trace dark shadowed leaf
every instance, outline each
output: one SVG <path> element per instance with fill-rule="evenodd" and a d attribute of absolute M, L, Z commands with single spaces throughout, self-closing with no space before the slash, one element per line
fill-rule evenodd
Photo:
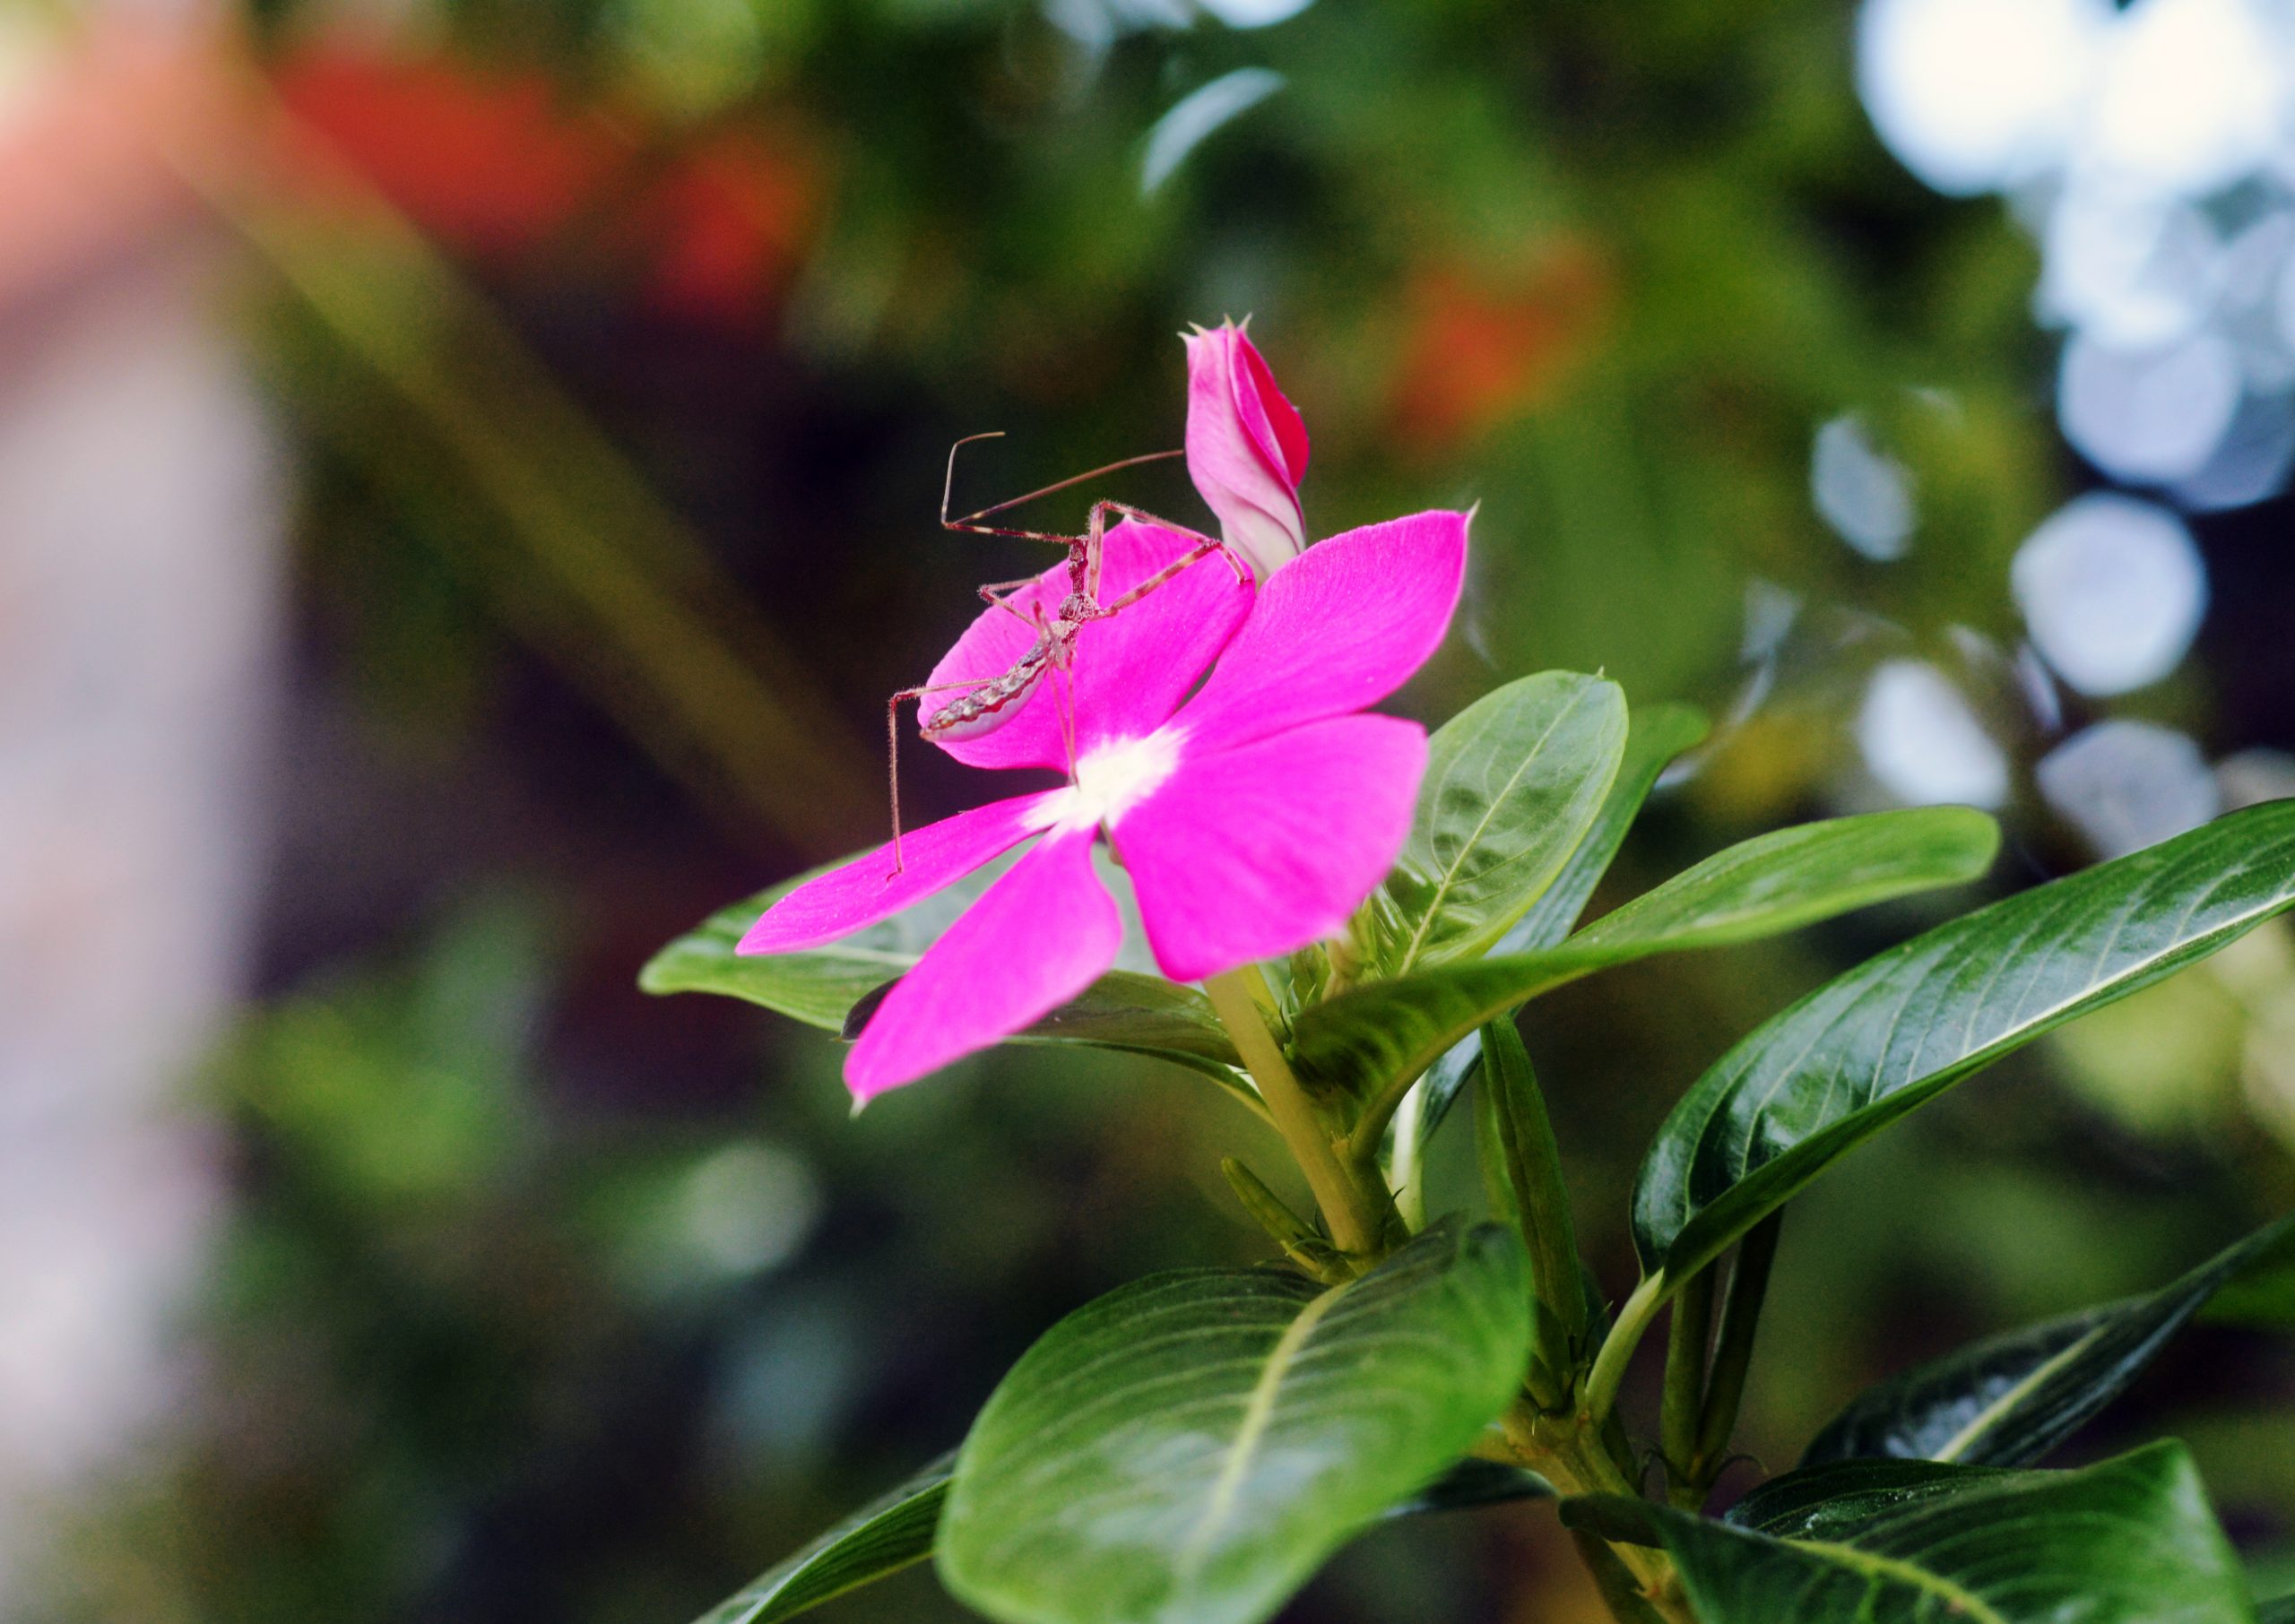
<path fill-rule="evenodd" d="M 1797 1469 L 1756 1485 L 1724 1515 L 1724 1521 L 1780 1539 L 1823 1539 L 1846 1536 L 1882 1514 L 1960 1491 L 1983 1478 L 1987 1469 L 1919 1460 L 1874 1459 L 1836 1461 Z"/>
<path fill-rule="evenodd" d="M 1572 672 L 1547 672 L 1508 684 L 1470 705 L 1433 734 L 1411 833 L 1390 885 L 1399 914 L 1392 961 L 1397 971 L 1480 955 L 1490 948 L 1555 880 L 1590 828 L 1618 771 L 1628 730 L 1625 702 L 1616 684 Z"/>
<path fill-rule="evenodd" d="M 1514 956 L 1555 946 L 1568 936 L 1615 857 L 1658 777 L 1669 763 L 1704 737 L 1708 725 L 1703 714 L 1687 706 L 1668 704 L 1632 712 L 1623 759 L 1599 812 L 1557 877 L 1494 946 L 1494 955 Z M 1428 1070 L 1420 1093 L 1418 1142 L 1424 1145 L 1441 1124 L 1471 1074 L 1481 1048 L 1478 1032 L 1461 1039 Z"/>
<path fill-rule="evenodd" d="M 1506 1013 L 1530 997 L 1598 970 L 1657 954 L 1734 945 L 1764 937 L 1879 902 L 1973 878 L 1988 865 L 1998 842 L 1996 826 L 1983 814 L 1959 808 L 1934 808 L 1823 821 L 1776 832 L 1719 852 L 1543 952 L 1432 968 L 1361 987 L 1303 1013 L 1294 1031 L 1302 1069 L 1324 1084 L 1359 1092 L 1419 1073 L 1479 1023 Z"/>
<path fill-rule="evenodd" d="M 2214 951 L 2295 903 L 2295 802 L 2275 802 L 2239 812 L 2173 840 L 2004 901 L 1923 935 L 1849 972 L 1755 1030 L 1697 1082 L 1663 1125 L 1638 1177 L 1633 1223 L 1645 1269 L 1683 1280 L 1852 1148 L 1981 1066 L 2082 1013 L 2126 995 Z"/>
<path fill-rule="evenodd" d="M 1564 1503 L 1565 1520 L 1594 1522 L 1614 1539 L 1634 1530 L 1669 1551 L 1702 1624 L 2248 1624 L 2254 1616 L 2242 1574 L 2214 1518 L 2197 1475 L 2181 1445 L 2165 1442 L 2079 1472 L 2047 1473 L 1929 1466 L 1927 1472 L 1955 1474 L 1908 1484 L 1898 1494 L 1851 1487 L 1855 1508 L 1830 1514 L 1815 1502 L 1769 1519 L 1784 1535 L 1631 1499 Z"/>
<path fill-rule="evenodd" d="M 1526 1469 L 1500 1463 L 1470 1458 L 1459 1462 L 1422 1490 L 1396 1503 L 1385 1515 L 1394 1518 L 1472 1508 L 1524 1499 L 1554 1498 L 1555 1491 L 1547 1480 Z"/>
<path fill-rule="evenodd" d="M 2257 1624 L 2295 1624 L 2295 1594 L 2258 1603 L 2256 1611 Z"/>
<path fill-rule="evenodd" d="M 2295 1326 L 2295 1231 L 2282 1228 L 2275 1240 L 2266 1242 L 2226 1281 L 2202 1310 L 2201 1317 L 2208 1322 L 2269 1328 Z"/>
<path fill-rule="evenodd" d="M 1000 1386 L 963 1447 L 940 1532 L 940 1570 L 955 1594 L 992 1618 L 1014 1624 L 1242 1624 L 1269 1615 L 1339 1542 L 1458 1461 L 1516 1391 L 1528 1340 L 1526 1271 L 1518 1240 L 1493 1224 L 1465 1231 L 1439 1224 L 1364 1278 L 1329 1289 L 1277 1271 L 1201 1271 L 1152 1276 L 1071 1314 L 1032 1348 Z"/>
<path fill-rule="evenodd" d="M 2008 1466 L 2035 1463 L 2126 1388 L 2209 1298 L 2252 1261 L 2295 1235 L 2295 1218 L 2271 1224 L 2159 1291 L 2034 1325 L 1980 1342 L 1867 1390 L 1822 1430 L 1804 1456 L 1804 1464 L 1878 1456 Z"/>
<path fill-rule="evenodd" d="M 923 1560 L 931 1554 L 935 1530 L 956 1457 L 951 1451 L 897 1487 L 852 1514 L 700 1619 L 696 1624 L 771 1624 L 797 1615 L 826 1601 Z"/>

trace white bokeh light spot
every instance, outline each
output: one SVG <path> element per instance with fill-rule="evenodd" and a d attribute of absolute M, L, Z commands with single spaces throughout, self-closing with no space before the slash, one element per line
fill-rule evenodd
<path fill-rule="evenodd" d="M 1852 549 L 1877 562 L 1901 558 L 1909 546 L 1916 518 L 1910 472 L 1900 462 L 1876 449 L 1858 419 L 1844 415 L 1823 424 L 1814 438 L 1810 471 L 1811 497 L 1816 510 Z"/>
<path fill-rule="evenodd" d="M 2105 0 L 1867 0 L 1858 25 L 1858 77 L 1863 99 L 1883 139 L 1901 162 L 1938 191 L 1962 195 L 2014 184 L 2059 161 L 2113 13 Z"/>
<path fill-rule="evenodd" d="M 1884 662 L 1875 674 L 1857 723 L 1857 739 L 1869 770 L 1881 785 L 1899 800 L 1914 805 L 1962 804 L 1988 808 L 1999 807 L 2007 798 L 2010 773 L 2005 752 L 1982 727 L 1958 690 L 1936 668 L 1922 661 L 1900 660 Z"/>
<path fill-rule="evenodd" d="M 2020 549 L 2011 571 L 2012 586 L 2036 648 L 2068 684 L 2091 695 L 2109 695 L 2142 687 L 2164 678 L 2183 657 L 2198 628 L 2208 598 L 2204 564 L 2183 523 L 2162 507 L 2126 497 L 2099 492 L 2077 498 L 2040 526 Z"/>
<path fill-rule="evenodd" d="M 2066 440 L 2099 468 L 2120 479 L 2163 484 L 2189 477 L 2205 466 L 2230 428 L 2244 395 L 2244 384 L 2238 354 L 2230 341 L 2204 329 L 2161 349 L 2135 352 L 2110 348 L 2083 333 L 2074 335 L 2065 347 L 2059 375 L 2059 415 Z"/>
<path fill-rule="evenodd" d="M 2199 826 L 2222 811 L 2221 790 L 2195 741 L 2178 731 L 2139 721 L 2115 718 L 2088 728 L 2058 747 L 2037 764 L 2035 777 L 2044 799 L 2083 834 L 2101 857 L 2119 857 Z"/>

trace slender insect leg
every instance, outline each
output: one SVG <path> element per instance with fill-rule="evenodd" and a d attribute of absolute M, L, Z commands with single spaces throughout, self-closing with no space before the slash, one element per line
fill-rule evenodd
<path fill-rule="evenodd" d="M 981 687 L 994 678 L 922 685 L 897 691 L 888 701 L 888 782 L 893 834 L 892 842 L 896 861 L 894 869 L 887 877 L 888 883 L 905 869 L 902 848 L 902 823 L 898 781 L 898 746 L 897 713 L 900 704 L 939 692 Z"/>
<path fill-rule="evenodd" d="M 977 596 L 992 607 L 1002 609 L 1035 630 L 1038 623 L 1014 605 L 1008 597 L 1000 597 L 999 593 L 1013 592 L 1038 583 L 1039 577 L 1032 576 L 1019 580 L 986 584 L 976 588 Z"/>
<path fill-rule="evenodd" d="M 1105 499 L 1094 505 L 1089 515 L 1085 540 L 1087 557 L 1087 594 L 1097 602 L 1104 550 L 1106 514 L 1111 512 L 1141 523 L 1153 524 L 1197 541 L 1199 547 L 1176 565 L 1182 568 L 1216 551 L 1223 557 L 1241 583 L 1251 583 L 1255 578 L 1251 568 L 1225 542 L 1123 503 Z M 1177 572 L 1175 568 L 1165 571 L 1165 576 Z"/>
<path fill-rule="evenodd" d="M 1188 567 L 1216 551 L 1225 551 L 1224 543 L 1206 539 L 1198 546 L 1100 608 L 1102 615 L 1111 615 L 1138 600 L 1157 588 L 1166 583 Z"/>
<path fill-rule="evenodd" d="M 948 517 L 948 497 L 952 486 L 955 452 L 963 445 L 980 439 L 1000 436 L 1000 430 L 961 439 L 951 448 L 948 481 L 944 482 L 943 524 L 959 524 L 979 520 L 1124 469 L 1182 456 L 1183 450 L 1174 449 L 1122 459 L 1064 479 L 1028 493 L 991 505 L 953 522 Z"/>

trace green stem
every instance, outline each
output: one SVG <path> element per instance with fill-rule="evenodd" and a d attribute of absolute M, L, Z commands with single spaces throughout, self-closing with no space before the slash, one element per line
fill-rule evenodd
<path fill-rule="evenodd" d="M 1583 1416 L 1541 1415 L 1520 1400 L 1500 1420 L 1501 1430 L 1519 1461 L 1546 1478 L 1564 1499 L 1592 1494 L 1634 1496 L 1638 1491 L 1609 1454 L 1599 1437 L 1599 1427 L 1589 1425 Z M 1629 1578 L 1623 1582 L 1623 1595 L 1631 1598 L 1631 1605 L 1612 1597 L 1606 1583 L 1604 1594 L 1624 1624 L 1645 1624 L 1652 1619 L 1667 1624 L 1695 1624 L 1672 1560 L 1664 1551 L 1645 1546 L 1602 1542 L 1608 1563 L 1588 1558 L 1598 1582 L 1619 1583 L 1615 1568 L 1623 1568 Z"/>
<path fill-rule="evenodd" d="M 1358 1259 L 1374 1258 L 1381 1249 L 1394 1207 L 1382 1181 L 1361 1178 L 1364 1163 L 1342 1162 L 1338 1142 L 1326 1131 L 1266 1023 L 1260 1005 L 1273 1002 L 1261 972 L 1253 963 L 1208 980 L 1204 989 L 1255 1080 L 1273 1121 L 1307 1180 L 1338 1249 Z M 1366 1186 L 1377 1181 L 1375 1197 Z"/>
<path fill-rule="evenodd" d="M 1696 1480 L 1707 1489 L 1719 1474 L 1735 1430 L 1781 1226 L 1782 1211 L 1772 1212 L 1745 1236 L 1732 1267 L 1698 1436 L 1695 1463 Z"/>
<path fill-rule="evenodd" d="M 1715 1271 L 1709 1267 L 1693 1275 L 1672 1303 L 1661 1411 L 1660 1440 L 1667 1470 L 1668 1499 L 1691 1511 L 1700 1508 L 1705 1497 L 1698 1480 L 1700 1426 L 1704 1415 L 1706 1360 L 1711 1330 Z"/>
<path fill-rule="evenodd" d="M 1664 1270 L 1643 1278 L 1622 1307 L 1599 1352 L 1589 1378 L 1583 1407 L 1585 1415 L 1596 1425 L 1605 1421 L 1613 1408 L 1627 1367 L 1638 1343 L 1667 1294 Z"/>
<path fill-rule="evenodd" d="M 1572 1530 L 1571 1534 L 1581 1559 L 1594 1578 L 1598 1591 L 1618 1624 L 1663 1624 L 1666 1617 L 1646 1598 L 1638 1581 L 1620 1559 L 1615 1551 L 1597 1536 L 1583 1530 Z"/>

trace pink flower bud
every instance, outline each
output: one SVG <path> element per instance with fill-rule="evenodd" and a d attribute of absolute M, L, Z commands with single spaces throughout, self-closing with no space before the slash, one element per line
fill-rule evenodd
<path fill-rule="evenodd" d="M 1297 488 L 1309 460 L 1309 441 L 1298 412 L 1277 387 L 1268 365 L 1243 329 L 1227 321 L 1217 329 L 1185 334 L 1190 381 L 1185 445 L 1188 471 L 1200 495 L 1217 515 L 1225 544 L 1247 560 L 1261 581 L 1303 550 L 1308 542 Z"/>

